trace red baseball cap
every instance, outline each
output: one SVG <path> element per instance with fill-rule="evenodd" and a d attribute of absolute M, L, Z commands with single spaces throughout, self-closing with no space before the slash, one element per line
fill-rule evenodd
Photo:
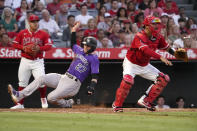
<path fill-rule="evenodd" d="M 33 14 L 31 15 L 30 15 L 29 19 L 30 23 L 32 21 L 39 21 L 39 17 Z"/>

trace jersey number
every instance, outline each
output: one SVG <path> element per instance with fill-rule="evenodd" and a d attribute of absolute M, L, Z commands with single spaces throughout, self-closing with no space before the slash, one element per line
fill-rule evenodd
<path fill-rule="evenodd" d="M 87 69 L 85 66 L 80 63 L 74 68 L 77 70 L 77 71 L 81 73 L 86 71 Z"/>

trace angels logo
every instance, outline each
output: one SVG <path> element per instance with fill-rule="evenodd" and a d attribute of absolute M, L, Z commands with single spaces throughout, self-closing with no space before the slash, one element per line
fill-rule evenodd
<path fill-rule="evenodd" d="M 197 56 L 195 52 L 193 51 L 195 50 L 189 49 L 187 51 L 188 58 L 196 58 Z"/>
<path fill-rule="evenodd" d="M 123 49 L 122 48 L 121 53 L 118 54 L 119 58 L 124 58 L 126 56 L 127 50 L 128 49 Z"/>
<path fill-rule="evenodd" d="M 62 58 L 66 56 L 64 52 L 63 53 L 62 49 L 56 49 L 56 51 L 51 55 L 56 58 L 58 57 Z"/>

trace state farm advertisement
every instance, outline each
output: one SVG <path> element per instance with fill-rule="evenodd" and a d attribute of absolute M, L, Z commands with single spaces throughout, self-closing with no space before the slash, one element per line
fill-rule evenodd
<path fill-rule="evenodd" d="M 112 59 L 110 60 L 117 59 L 124 59 L 125 56 L 127 52 L 127 48 L 117 48 L 109 49 L 99 48 L 93 53 L 96 53 L 100 60 L 101 59 Z M 47 59 L 72 59 L 74 56 L 74 54 L 70 48 L 52 48 L 51 50 L 44 53 L 44 58 Z M 0 58 L 4 59 L 9 58 L 20 58 L 21 56 L 21 51 L 13 48 L 6 48 L 0 47 Z M 189 59 L 197 59 L 197 49 L 187 49 L 187 51 Z M 175 59 L 175 57 L 171 55 L 167 52 L 161 50 L 157 50 L 156 52 L 166 58 L 171 59 Z"/>

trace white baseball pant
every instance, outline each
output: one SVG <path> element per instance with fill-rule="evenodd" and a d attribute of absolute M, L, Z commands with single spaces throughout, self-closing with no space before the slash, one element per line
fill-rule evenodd
<path fill-rule="evenodd" d="M 19 99 L 21 99 L 30 95 L 42 85 L 46 85 L 47 87 L 56 88 L 52 92 L 48 94 L 47 98 L 50 103 L 58 105 L 62 107 L 67 107 L 67 101 L 63 99 L 65 98 L 73 96 L 77 94 L 80 88 L 81 84 L 81 83 L 79 80 L 75 81 L 75 77 L 72 79 L 67 76 L 68 75 L 63 75 L 55 73 L 50 73 L 45 75 L 44 75 L 35 80 L 31 83 L 23 90 L 18 93 L 20 94 Z"/>

